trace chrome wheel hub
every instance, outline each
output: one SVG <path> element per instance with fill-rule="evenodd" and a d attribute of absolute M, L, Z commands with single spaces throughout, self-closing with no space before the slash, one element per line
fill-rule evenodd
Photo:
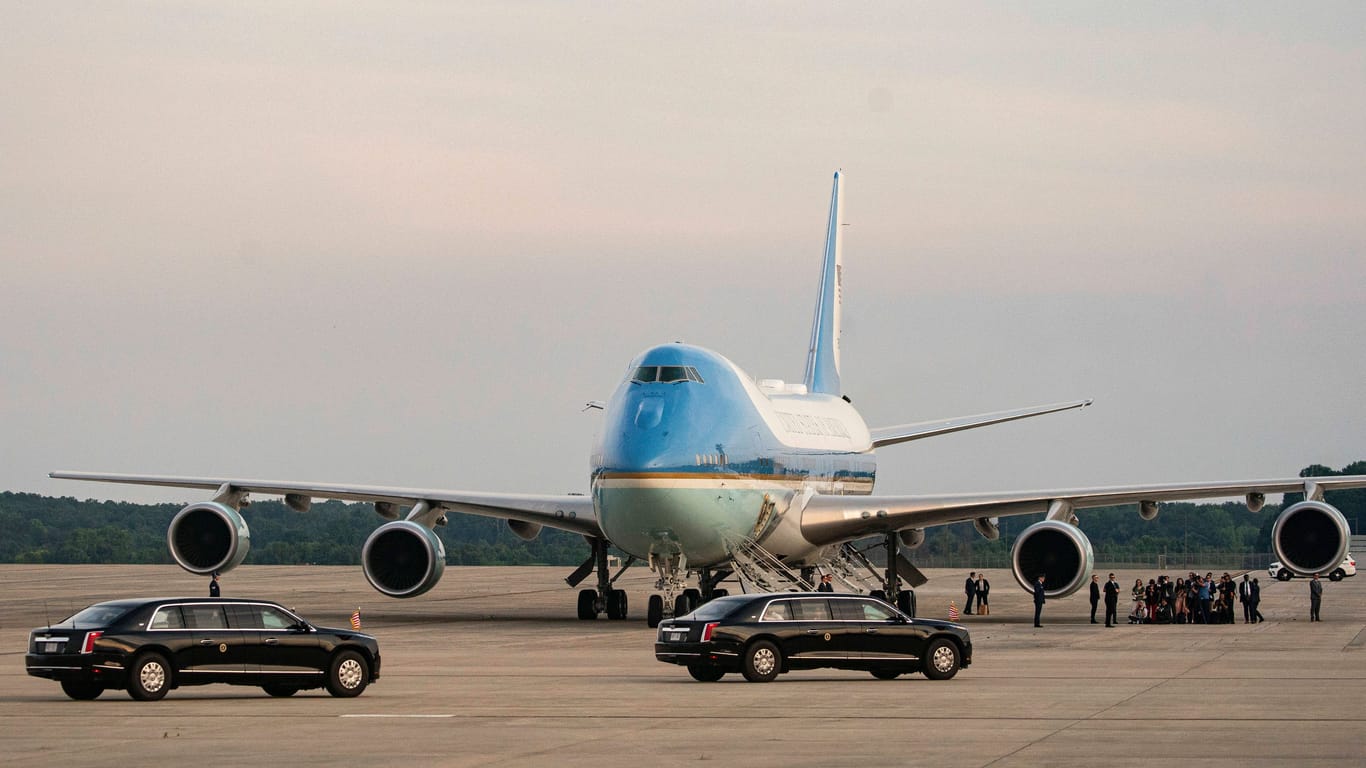
<path fill-rule="evenodd" d="M 338 668 L 338 680 L 342 687 L 348 689 L 353 689 L 361 683 L 362 677 L 362 666 L 356 659 L 345 659 Z"/>
<path fill-rule="evenodd" d="M 776 665 L 776 658 L 774 653 L 771 649 L 765 648 L 761 648 L 753 655 L 753 666 L 755 671 L 761 675 L 768 675 L 772 673 Z"/>
<path fill-rule="evenodd" d="M 142 666 L 139 675 L 139 680 L 140 684 L 145 691 L 152 693 L 159 691 L 164 687 L 166 680 L 166 673 L 164 668 L 158 663 L 150 663 Z"/>
<path fill-rule="evenodd" d="M 954 668 L 955 655 L 953 649 L 947 646 L 941 646 L 936 648 L 932 657 L 932 663 L 937 671 L 942 672 L 948 672 Z"/>

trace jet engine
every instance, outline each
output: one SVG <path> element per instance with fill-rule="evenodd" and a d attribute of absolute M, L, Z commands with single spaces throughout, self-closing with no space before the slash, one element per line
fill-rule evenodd
<path fill-rule="evenodd" d="M 438 583 L 444 571 L 446 553 L 442 541 L 432 529 L 410 520 L 401 520 L 384 524 L 371 533 L 364 544 L 361 557 L 365 577 L 375 589 L 388 596 L 398 598 L 414 597 L 425 593 Z"/>
<path fill-rule="evenodd" d="M 1307 576 L 1316 573 L 1328 573 L 1337 567 L 1346 555 L 1349 543 L 1350 530 L 1347 522 L 1339 510 L 1322 501 L 1307 500 L 1293 505 L 1282 512 L 1273 525 L 1271 536 L 1274 552 L 1284 566 L 1297 574 Z"/>
<path fill-rule="evenodd" d="M 1039 573 L 1045 574 L 1045 596 L 1050 599 L 1065 597 L 1074 593 L 1086 583 L 1093 569 L 1094 555 L 1090 542 L 1080 529 L 1071 524 L 1055 520 L 1044 520 L 1027 528 L 1017 537 L 1012 550 L 1012 570 L 1017 582 L 1027 591 L 1031 591 Z"/>
<path fill-rule="evenodd" d="M 183 568 L 192 573 L 204 575 L 216 572 L 227 572 L 243 562 L 250 548 L 249 528 L 237 510 L 225 504 L 210 501 L 192 504 L 179 511 L 169 525 L 167 535 L 168 547 L 175 561 Z"/>

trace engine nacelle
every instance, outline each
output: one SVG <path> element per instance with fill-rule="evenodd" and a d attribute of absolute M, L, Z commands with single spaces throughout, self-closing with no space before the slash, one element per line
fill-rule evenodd
<path fill-rule="evenodd" d="M 509 529 L 520 538 L 527 541 L 531 541 L 537 538 L 543 527 L 541 524 L 528 522 L 517 520 L 508 519 L 506 522 Z"/>
<path fill-rule="evenodd" d="M 211 501 L 192 504 L 179 511 L 168 526 L 167 539 L 170 553 L 180 566 L 191 573 L 205 575 L 216 572 L 227 572 L 243 562 L 250 548 L 249 527 L 236 509 L 221 503 Z"/>
<path fill-rule="evenodd" d="M 1012 548 L 1012 571 L 1018 583 L 1027 591 L 1031 591 L 1039 573 L 1045 574 L 1045 594 L 1048 599 L 1065 597 L 1074 593 L 1088 581 L 1094 566 L 1094 553 L 1088 538 L 1075 526 L 1058 520 L 1044 520 L 1029 527 L 1018 536 Z"/>
<path fill-rule="evenodd" d="M 923 545 L 926 538 L 926 531 L 922 528 L 912 528 L 898 531 L 898 535 L 902 547 L 909 549 L 915 549 Z"/>
<path fill-rule="evenodd" d="M 446 553 L 442 542 L 433 530 L 413 521 L 403 520 L 388 523 L 379 527 L 369 536 L 364 544 L 361 558 L 365 577 L 376 590 L 390 597 L 401 598 L 415 597 L 428 591 L 438 583 L 444 571 Z"/>
<path fill-rule="evenodd" d="M 1155 501 L 1140 501 L 1139 508 L 1139 514 L 1142 520 L 1149 521 L 1153 520 L 1158 516 L 1159 510 L 1159 503 Z"/>
<path fill-rule="evenodd" d="M 1283 566 L 1299 575 L 1308 576 L 1317 573 L 1327 574 L 1337 567 L 1347 554 L 1350 538 L 1350 530 L 1344 517 L 1336 508 L 1322 501 L 1307 500 L 1293 505 L 1282 512 L 1273 525 L 1271 536 L 1273 550 Z"/>

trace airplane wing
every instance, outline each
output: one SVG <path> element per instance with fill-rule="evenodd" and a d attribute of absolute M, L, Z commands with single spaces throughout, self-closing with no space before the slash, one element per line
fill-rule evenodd
<path fill-rule="evenodd" d="M 1087 399 L 976 415 L 872 429 L 871 434 L 873 447 L 880 447 L 1000 423 L 1089 406 L 1094 401 Z"/>
<path fill-rule="evenodd" d="M 1227 482 L 1143 485 L 1015 492 L 902 496 L 851 496 L 817 495 L 808 500 L 802 513 L 801 528 L 803 536 L 815 546 L 833 544 L 875 534 L 911 528 L 923 528 L 978 519 L 1047 512 L 1059 519 L 1068 519 L 1071 510 L 1135 503 L 1186 500 L 1210 498 L 1253 497 L 1270 493 L 1305 492 L 1307 498 L 1313 498 L 1317 492 L 1366 487 L 1366 475 L 1356 475 Z"/>
<path fill-rule="evenodd" d="M 458 491 L 286 481 L 134 475 L 60 471 L 49 473 L 52 478 L 140 485 L 188 488 L 286 496 L 291 505 L 313 498 L 319 498 L 404 506 L 426 501 L 428 507 L 547 526 L 595 537 L 603 537 L 590 497 L 580 495 L 537 495 L 482 493 Z"/>

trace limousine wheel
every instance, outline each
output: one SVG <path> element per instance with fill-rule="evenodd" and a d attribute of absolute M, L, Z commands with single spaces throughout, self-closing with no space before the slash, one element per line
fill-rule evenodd
<path fill-rule="evenodd" d="M 723 678 L 725 672 L 721 669 L 710 665 L 694 664 L 687 667 L 689 674 L 696 680 L 702 682 L 716 682 Z"/>
<path fill-rule="evenodd" d="M 292 696 L 299 690 L 297 686 L 278 684 L 266 684 L 261 687 L 267 694 L 273 697 L 288 697 Z"/>
<path fill-rule="evenodd" d="M 154 701 L 162 699 L 170 689 L 170 668 L 165 658 L 158 653 L 148 653 L 136 658 L 129 672 L 128 692 L 133 699 L 141 701 Z"/>
<path fill-rule="evenodd" d="M 330 694 L 336 697 L 356 697 L 368 686 L 368 667 L 364 658 L 356 651 L 343 651 L 333 659 L 328 676 L 326 686 Z"/>
<path fill-rule="evenodd" d="M 777 647 L 768 641 L 758 641 L 751 645 L 745 652 L 743 668 L 743 673 L 746 679 L 751 682 L 769 682 L 775 679 L 781 670 L 781 654 Z"/>
<path fill-rule="evenodd" d="M 104 692 L 104 687 L 95 683 L 76 681 L 61 681 L 61 687 L 64 693 L 73 700 L 92 700 L 100 696 Z"/>
<path fill-rule="evenodd" d="M 941 638 L 930 643 L 926 653 L 926 662 L 923 670 L 926 677 L 935 680 L 946 680 L 952 678 L 958 670 L 960 665 L 958 649 L 951 641 Z"/>
<path fill-rule="evenodd" d="M 902 674 L 898 671 L 881 669 L 870 670 L 872 676 L 879 680 L 894 680 Z"/>

